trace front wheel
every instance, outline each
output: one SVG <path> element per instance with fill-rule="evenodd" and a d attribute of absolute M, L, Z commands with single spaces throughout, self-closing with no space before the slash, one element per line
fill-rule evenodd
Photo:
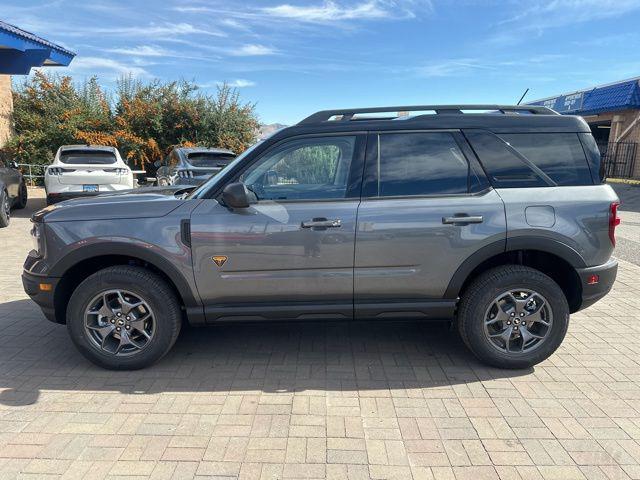
<path fill-rule="evenodd" d="M 492 269 L 482 274 L 470 284 L 463 295 L 458 313 L 458 329 L 463 340 L 472 352 L 483 362 L 501 368 L 528 368 L 546 359 L 559 347 L 565 336 L 569 321 L 569 307 L 563 291 L 551 278 L 539 271 L 528 267 L 517 265 L 508 265 Z"/>
<path fill-rule="evenodd" d="M 163 279 L 144 268 L 131 266 L 113 266 L 97 272 L 83 281 L 72 294 L 67 311 L 67 327 L 72 340 L 81 353 L 92 362 L 104 368 L 119 370 L 131 370 L 143 368 L 156 362 L 168 352 L 178 337 L 182 320 L 180 306 L 175 294 Z"/>

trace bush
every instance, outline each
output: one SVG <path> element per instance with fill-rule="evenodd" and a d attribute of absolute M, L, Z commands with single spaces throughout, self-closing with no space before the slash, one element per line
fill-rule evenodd
<path fill-rule="evenodd" d="M 237 91 L 225 85 L 219 87 L 216 96 L 203 95 L 196 85 L 187 81 L 171 82 L 153 81 L 146 83 L 126 77 L 119 81 L 112 100 L 94 77 L 80 85 L 74 85 L 70 77 L 50 76 L 38 71 L 14 91 L 14 112 L 15 134 L 4 149 L 18 162 L 37 164 L 51 162 L 59 146 L 66 144 L 91 144 L 116 146 L 131 166 L 144 168 L 167 153 L 175 145 L 221 147 L 240 153 L 255 141 L 258 123 L 253 104 L 242 103 Z"/>

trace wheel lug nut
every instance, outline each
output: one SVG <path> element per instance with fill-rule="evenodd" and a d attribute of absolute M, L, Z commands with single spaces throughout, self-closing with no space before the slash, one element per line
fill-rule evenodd
<path fill-rule="evenodd" d="M 131 318 L 130 316 L 126 316 L 126 320 L 128 321 L 132 319 Z"/>
<path fill-rule="evenodd" d="M 114 324 L 115 324 L 115 319 L 111 319 L 111 323 Z"/>
<path fill-rule="evenodd" d="M 119 311 L 116 315 L 119 317 L 122 315 Z"/>
<path fill-rule="evenodd" d="M 121 327 L 117 327 L 116 330 L 116 331 L 120 332 L 118 331 L 121 331 Z"/>
<path fill-rule="evenodd" d="M 507 321 L 507 323 L 506 321 L 507 325 L 511 325 L 511 321 Z"/>
<path fill-rule="evenodd" d="M 520 313 L 520 316 L 523 317 L 526 315 L 524 313 Z"/>
<path fill-rule="evenodd" d="M 513 317 L 515 316 L 515 313 L 513 313 L 509 314 Z"/>
<path fill-rule="evenodd" d="M 130 330 L 131 326 L 130 328 L 130 325 L 126 325 L 125 329 L 126 327 L 126 330 Z"/>

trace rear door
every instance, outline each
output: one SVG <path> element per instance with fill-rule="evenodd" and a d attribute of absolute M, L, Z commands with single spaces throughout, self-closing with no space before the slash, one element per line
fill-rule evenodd
<path fill-rule="evenodd" d="M 438 316 L 438 300 L 445 298 L 448 285 L 455 273 L 465 260 L 482 248 L 487 247 L 500 251 L 504 251 L 506 231 L 504 205 L 497 193 L 490 187 L 476 160 L 460 132 L 455 131 L 370 132 L 367 154 L 363 196 L 358 212 L 354 278 L 355 310 L 356 317 L 414 316 L 419 317 Z"/>

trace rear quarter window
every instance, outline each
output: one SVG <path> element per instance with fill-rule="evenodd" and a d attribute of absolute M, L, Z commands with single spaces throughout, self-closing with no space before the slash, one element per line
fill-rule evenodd
<path fill-rule="evenodd" d="M 588 185 L 593 184 L 590 170 L 580 139 L 576 133 L 545 133 L 519 134 L 501 134 L 500 137 L 540 169 L 559 185 L 567 186 Z"/>
<path fill-rule="evenodd" d="M 479 130 L 464 131 L 468 140 L 478 156 L 494 187 L 502 188 L 540 187 L 555 184 L 562 186 L 593 185 L 593 181 L 589 164 L 579 137 L 577 133 L 513 133 L 496 135 L 490 132 Z"/>
<path fill-rule="evenodd" d="M 187 160 L 192 166 L 197 167 L 212 167 L 225 166 L 229 164 L 236 156 L 226 154 L 204 153 L 193 153 L 187 155 Z"/>

